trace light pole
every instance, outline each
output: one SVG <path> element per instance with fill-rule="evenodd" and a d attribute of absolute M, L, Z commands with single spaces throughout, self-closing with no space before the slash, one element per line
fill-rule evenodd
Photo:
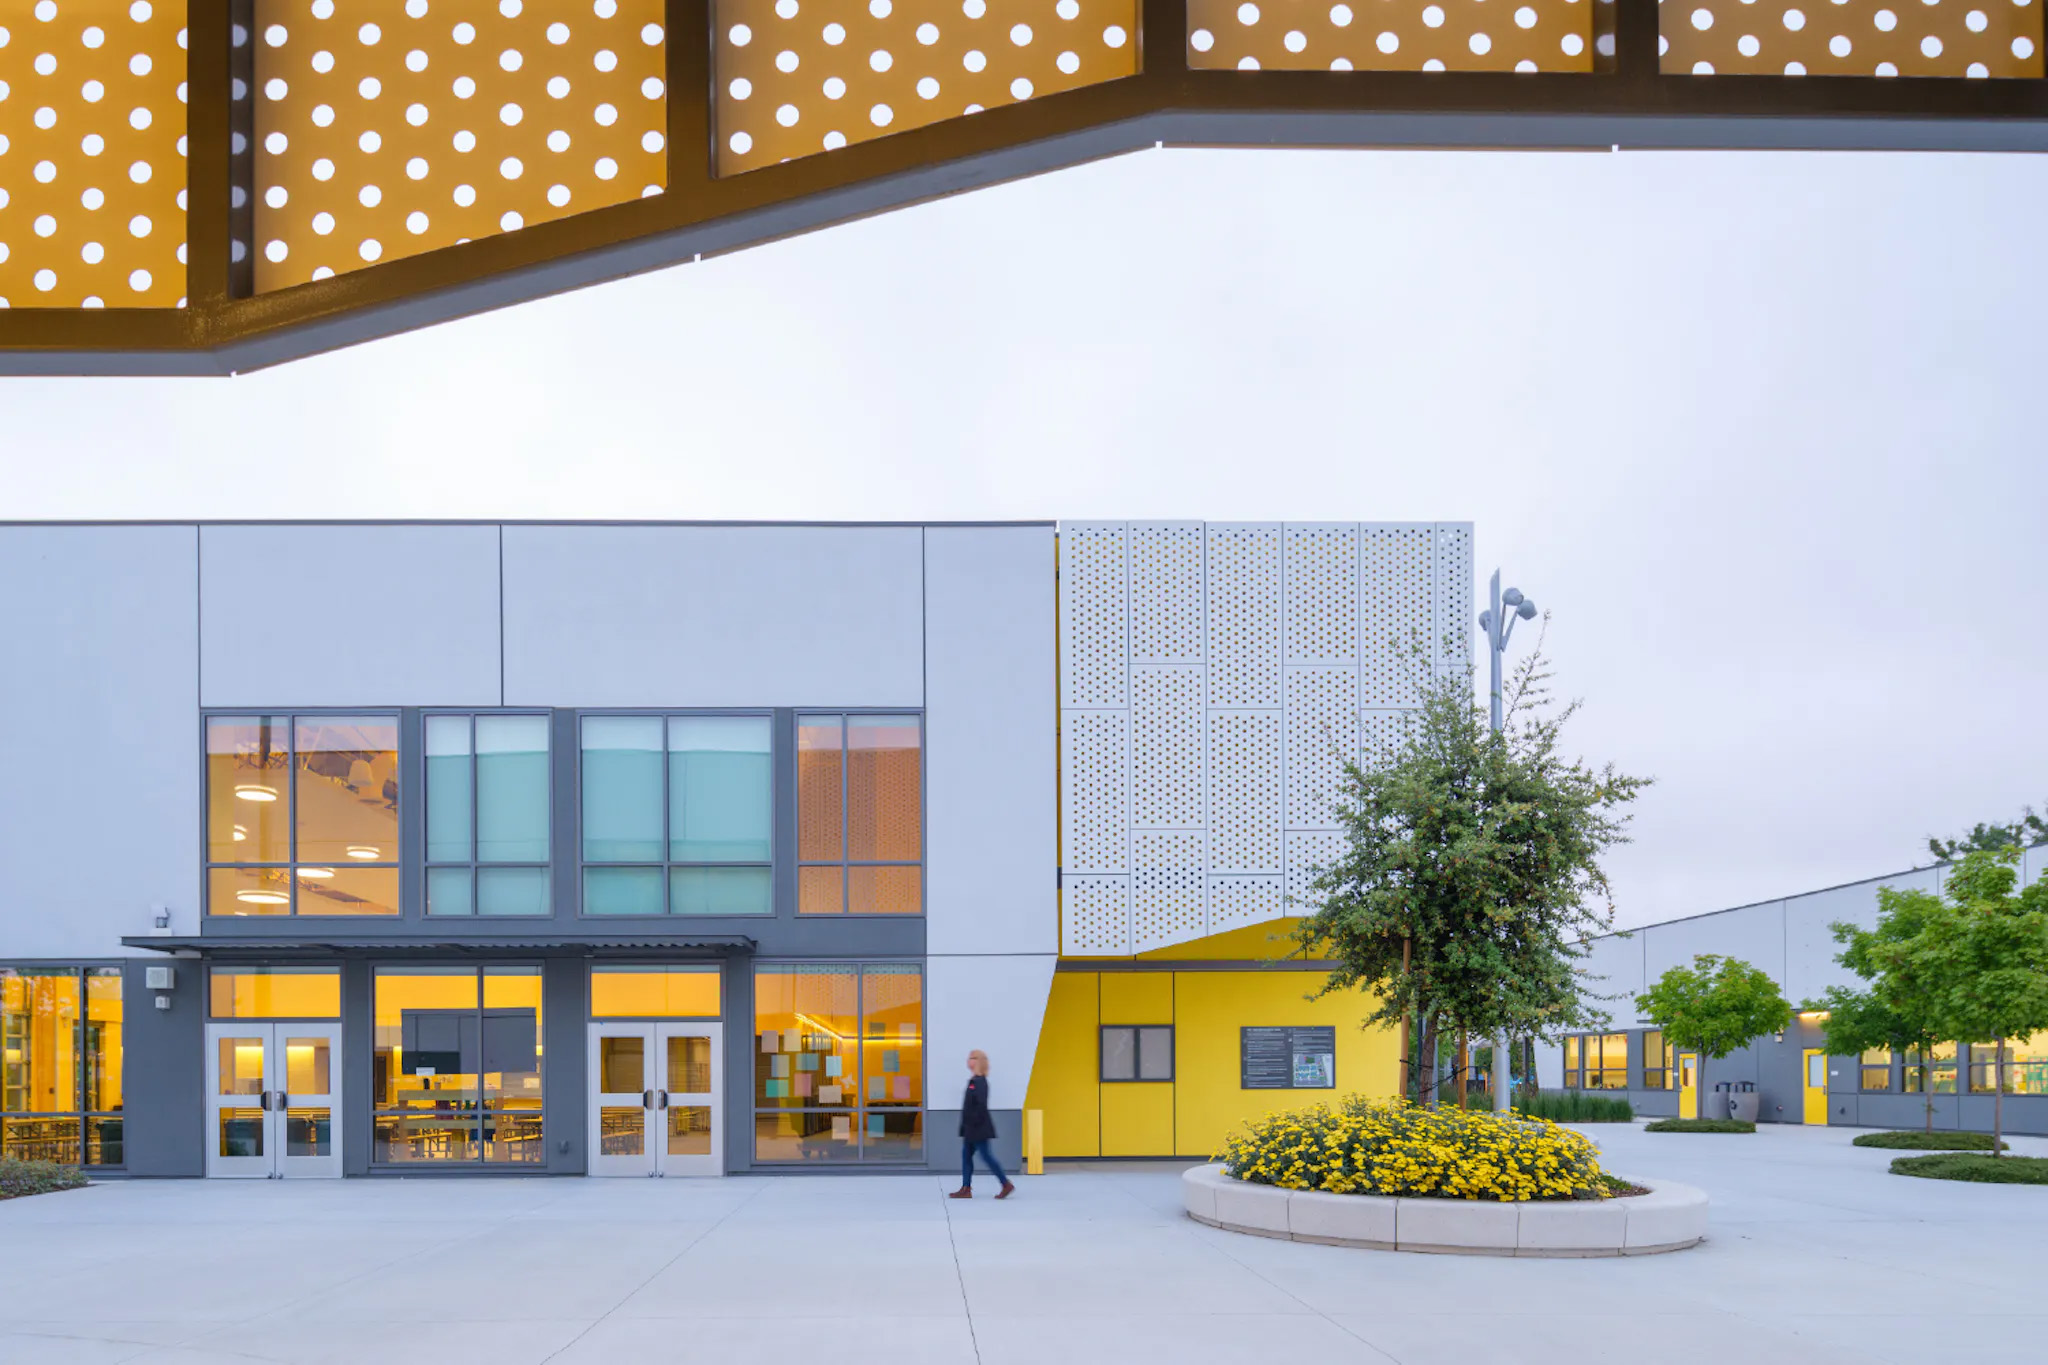
<path fill-rule="evenodd" d="M 1499 573 L 1497 569 L 1491 576 L 1489 608 L 1481 613 L 1479 621 L 1487 637 L 1490 677 L 1490 730 L 1498 736 L 1503 723 L 1502 673 L 1504 652 L 1517 619 L 1533 619 L 1537 614 L 1536 605 L 1515 587 L 1502 592 Z M 1492 1071 L 1494 1108 L 1497 1113 L 1507 1113 L 1511 1107 L 1507 1035 L 1503 1031 L 1494 1038 Z"/>

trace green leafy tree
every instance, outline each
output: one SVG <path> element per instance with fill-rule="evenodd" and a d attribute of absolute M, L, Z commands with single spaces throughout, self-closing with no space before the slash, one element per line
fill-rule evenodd
<path fill-rule="evenodd" d="M 1946 1040 L 1928 983 L 1918 974 L 1922 963 L 1904 948 L 1926 931 L 1931 913 L 1942 908 L 1940 898 L 1927 892 L 1880 887 L 1878 917 L 1873 928 L 1840 921 L 1829 926 L 1834 939 L 1844 947 L 1835 960 L 1866 983 L 1861 988 L 1831 987 L 1819 1000 L 1807 1002 L 1807 1008 L 1827 1011 L 1824 1046 L 1831 1056 L 1854 1056 L 1881 1047 L 1927 1058 L 1937 1043 Z M 1930 1133 L 1935 1106 L 1931 1089 L 1923 1076 L 1924 1125 Z"/>
<path fill-rule="evenodd" d="M 1748 1044 L 1759 1035 L 1784 1030 L 1792 1016 L 1792 1009 L 1769 974 L 1746 962 L 1713 954 L 1695 955 L 1692 966 L 1673 966 L 1635 1000 L 1639 1014 L 1662 1030 L 1668 1044 L 1717 1060 Z"/>
<path fill-rule="evenodd" d="M 1996 852 L 2009 847 L 2025 847 L 2048 840 L 2048 822 L 2031 807 L 2024 807 L 2018 817 L 2008 824 L 1978 823 L 1967 834 L 1953 838 L 1929 837 L 1928 850 L 1939 860 L 1956 861 L 1972 851 Z"/>
<path fill-rule="evenodd" d="M 1377 999 L 1365 1027 L 1420 1018 L 1419 1048 L 1411 1055 L 1419 1099 L 1435 1103 L 1435 1040 L 1460 1029 L 1480 1038 L 1503 1032 L 1549 1036 L 1604 1021 L 1574 970 L 1583 942 L 1611 926 L 1611 897 L 1599 857 L 1625 838 L 1626 807 L 1649 781 L 1565 756 L 1560 733 L 1578 705 L 1553 706 L 1540 642 L 1504 685 L 1504 726 L 1496 736 L 1475 697 L 1468 668 L 1431 670 L 1425 652 L 1415 652 L 1421 700 L 1398 743 L 1372 768 L 1345 759 L 1337 810 L 1346 835 L 1343 853 L 1316 875 L 1305 902 L 1314 908 L 1292 931 L 1298 952 L 1336 963 L 1316 995 L 1363 986 Z"/>
<path fill-rule="evenodd" d="M 1871 955 L 1880 972 L 1923 997 L 1933 1030 L 1940 1038 L 1995 1047 L 1994 1155 L 2001 1139 L 2006 1043 L 2048 1028 L 2048 877 L 2017 891 L 2019 848 L 2010 846 L 1997 850 L 1968 852 L 1951 872 L 1941 895 L 1924 891 L 1894 892 L 1894 903 L 1910 907 L 1920 928 L 1908 938 L 1876 944 Z"/>

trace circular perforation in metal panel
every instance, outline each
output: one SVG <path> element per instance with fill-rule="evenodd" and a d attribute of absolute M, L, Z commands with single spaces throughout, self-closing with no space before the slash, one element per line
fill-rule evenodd
<path fill-rule="evenodd" d="M 1358 656 L 1358 531 L 1355 525 L 1288 525 L 1285 534 L 1285 658 L 1289 664 L 1355 664 Z"/>
<path fill-rule="evenodd" d="M 1133 662 L 1202 663 L 1205 607 L 1203 575 L 1203 527 L 1201 523 L 1136 522 L 1130 525 L 1131 587 L 1131 655 Z"/>
<path fill-rule="evenodd" d="M 186 6 L 183 0 L 9 0 L 0 6 L 0 307 L 183 307 L 186 288 Z"/>
<path fill-rule="evenodd" d="M 1282 606 L 1282 528 L 1278 525 L 1210 525 L 1207 535 L 1209 703 L 1220 706 L 1281 706 Z"/>
<path fill-rule="evenodd" d="M 1142 952 L 1201 936 L 1206 931 L 1204 833 L 1198 829 L 1167 831 L 1141 831 L 1135 836 L 1131 918 L 1132 952 Z"/>
<path fill-rule="evenodd" d="M 1125 528 L 1122 523 L 1063 523 L 1059 531 L 1060 553 L 1061 673 L 1064 705 L 1080 707 L 1123 706 L 1128 704 L 1129 629 L 1128 624 L 1128 568 Z"/>
<path fill-rule="evenodd" d="M 1432 526 L 1368 525 L 1361 528 L 1361 698 L 1365 705 L 1408 705 L 1418 703 L 1417 670 L 1429 666 L 1413 652 L 1421 647 L 1432 657 L 1438 652 L 1433 637 L 1435 574 Z"/>
<path fill-rule="evenodd" d="M 1727 74 L 1893 76 L 1972 78 L 2038 78 L 2042 76 L 2042 0 L 1771 0 L 1660 0 L 1660 68 L 1665 74 Z"/>
<path fill-rule="evenodd" d="M 717 0 L 713 7 L 717 171 L 729 175 L 997 107 L 1131 75 L 1137 63 L 1137 2 L 1133 0 Z"/>
<path fill-rule="evenodd" d="M 256 286 L 277 289 L 663 191 L 667 169 L 664 5 L 658 0 L 259 0 L 257 8 Z"/>
<path fill-rule="evenodd" d="M 1138 667 L 1133 669 L 1133 827 L 1162 826 L 1198 827 L 1204 822 L 1204 737 L 1203 670 L 1197 667 Z"/>
<path fill-rule="evenodd" d="M 1077 872 L 1120 872 L 1128 870 L 1130 820 L 1129 712 L 1122 710 L 1067 710 L 1063 714 L 1063 866 Z"/>
<path fill-rule="evenodd" d="M 1287 828 L 1294 829 L 1330 828 L 1339 823 L 1334 803 L 1341 789 L 1343 763 L 1355 760 L 1358 753 L 1357 671 L 1353 668 L 1313 667 L 1288 669 L 1286 715 Z"/>
<path fill-rule="evenodd" d="M 1211 867 L 1221 870 L 1240 871 L 1280 870 L 1282 863 L 1283 713 L 1278 710 L 1222 710 L 1210 712 L 1209 819 Z"/>
<path fill-rule="evenodd" d="M 1203 69 L 1237 69 L 1584 72 L 1594 70 L 1593 0 L 1343 0 L 1339 4 L 1310 0 L 1187 0 L 1189 65 Z"/>

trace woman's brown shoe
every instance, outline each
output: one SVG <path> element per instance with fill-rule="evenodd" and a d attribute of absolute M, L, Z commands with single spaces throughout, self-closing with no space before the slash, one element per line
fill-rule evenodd
<path fill-rule="evenodd" d="M 1009 1197 L 1015 1190 L 1014 1184 L 1008 1181 L 1005 1181 L 1000 1191 L 995 1197 L 999 1200 Z"/>
<path fill-rule="evenodd" d="M 972 1199 L 971 1187 L 963 1187 L 947 1196 L 953 1199 Z"/>

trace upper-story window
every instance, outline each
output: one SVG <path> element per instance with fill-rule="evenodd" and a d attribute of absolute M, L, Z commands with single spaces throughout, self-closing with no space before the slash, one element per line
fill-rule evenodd
<path fill-rule="evenodd" d="M 581 822 L 584 915 L 748 915 L 772 913 L 773 801 L 772 723 L 767 715 L 590 715 L 581 719 Z"/>
<path fill-rule="evenodd" d="M 916 715 L 802 714 L 797 717 L 799 887 L 798 908 L 800 914 L 917 914 L 922 912 L 922 806 L 921 721 Z"/>
<path fill-rule="evenodd" d="M 544 916 L 549 914 L 550 805 L 549 718 L 543 714 L 429 714 L 423 719 L 426 760 L 427 913 L 432 916 Z"/>
<path fill-rule="evenodd" d="M 400 911 L 398 717 L 372 714 L 214 716 L 206 721 L 207 839 L 207 912 L 213 915 L 397 915 Z"/>

